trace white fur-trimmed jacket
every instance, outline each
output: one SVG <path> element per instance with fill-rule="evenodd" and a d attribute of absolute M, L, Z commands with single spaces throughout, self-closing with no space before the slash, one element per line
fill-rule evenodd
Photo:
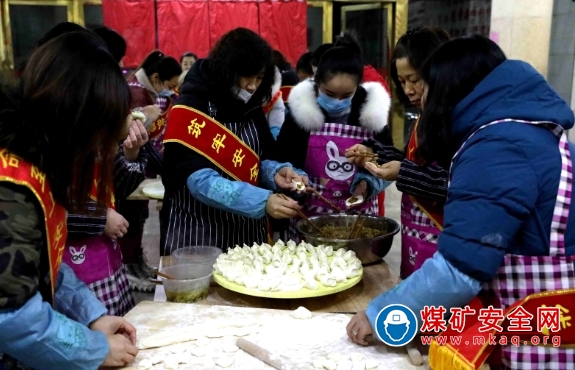
<path fill-rule="evenodd" d="M 315 84 L 312 80 L 305 80 L 293 88 L 290 94 L 288 102 L 290 108 L 277 140 L 280 159 L 291 163 L 297 168 L 303 168 L 305 164 L 310 133 L 320 129 L 326 121 L 326 113 L 316 102 L 317 95 Z M 389 93 L 379 83 L 369 82 L 359 86 L 352 100 L 351 110 L 347 124 L 354 126 L 361 126 L 374 132 L 374 139 L 382 143 L 393 145 L 390 131 L 387 125 L 391 103 Z"/>

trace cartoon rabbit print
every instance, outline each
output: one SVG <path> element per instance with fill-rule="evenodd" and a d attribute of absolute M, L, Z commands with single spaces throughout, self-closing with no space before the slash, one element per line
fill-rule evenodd
<path fill-rule="evenodd" d="M 339 150 L 337 146 L 333 141 L 329 141 L 326 146 L 326 151 L 329 159 L 325 167 L 325 172 L 331 179 L 339 181 L 345 181 L 351 178 L 354 174 L 355 170 L 355 166 L 349 162 L 345 156 L 340 155 Z"/>
<path fill-rule="evenodd" d="M 82 264 L 85 260 L 85 255 L 86 245 L 85 245 L 81 247 L 79 251 L 77 251 L 75 247 L 69 247 L 70 252 L 72 256 L 71 257 L 72 263 L 75 264 Z"/>

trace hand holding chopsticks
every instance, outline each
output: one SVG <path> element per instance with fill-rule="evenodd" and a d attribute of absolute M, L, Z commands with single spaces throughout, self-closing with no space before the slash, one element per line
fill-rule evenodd
<path fill-rule="evenodd" d="M 313 229 L 314 229 L 320 233 L 320 235 L 324 236 L 324 234 L 320 228 L 318 227 L 312 222 L 309 219 L 304 213 L 299 210 L 297 212 L 299 216 L 300 217 L 306 221 L 307 223 L 311 225 Z M 289 200 L 289 199 L 286 195 L 282 194 L 278 194 L 278 196 L 285 200 Z"/>
<path fill-rule="evenodd" d="M 348 158 L 348 161 L 359 167 L 363 167 L 367 162 L 376 162 L 378 158 L 378 154 L 374 153 L 371 149 L 365 146 L 359 144 L 351 147 L 352 148 L 347 149 L 345 153 L 345 157 Z"/>

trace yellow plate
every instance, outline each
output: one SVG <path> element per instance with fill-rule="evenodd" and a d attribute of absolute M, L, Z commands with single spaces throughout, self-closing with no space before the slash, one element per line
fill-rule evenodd
<path fill-rule="evenodd" d="M 361 268 L 359 276 L 349 279 L 342 283 L 338 283 L 335 287 L 326 287 L 316 281 L 318 285 L 318 290 L 312 290 L 304 288 L 298 291 L 290 291 L 266 292 L 255 289 L 250 289 L 238 284 L 228 281 L 226 278 L 219 274 L 214 272 L 213 276 L 215 281 L 223 287 L 232 291 L 252 296 L 270 298 L 292 299 L 318 297 L 333 294 L 344 291 L 356 285 L 361 281 L 363 274 L 363 268 Z"/>

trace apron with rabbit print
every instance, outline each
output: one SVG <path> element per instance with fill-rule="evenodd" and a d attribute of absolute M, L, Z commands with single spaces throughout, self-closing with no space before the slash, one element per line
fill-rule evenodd
<path fill-rule="evenodd" d="M 362 127 L 331 123 L 325 123 L 320 130 L 312 132 L 309 139 L 307 155 L 304 170 L 308 174 L 310 186 L 314 187 L 327 199 L 341 209 L 346 209 L 346 200 L 351 197 L 350 186 L 358 169 L 345 158 L 344 153 L 347 148 L 373 137 L 372 131 Z M 309 195 L 305 202 L 303 212 L 308 216 L 330 214 L 335 211 L 315 195 Z M 353 209 L 362 213 L 377 214 L 378 210 L 377 196 Z"/>
<path fill-rule="evenodd" d="M 77 277 L 89 287 L 100 301 L 107 307 L 109 315 L 123 316 L 135 306 L 122 261 L 122 256 L 119 244 L 104 234 L 96 237 L 74 240 L 68 240 L 62 259 L 71 267 Z"/>

